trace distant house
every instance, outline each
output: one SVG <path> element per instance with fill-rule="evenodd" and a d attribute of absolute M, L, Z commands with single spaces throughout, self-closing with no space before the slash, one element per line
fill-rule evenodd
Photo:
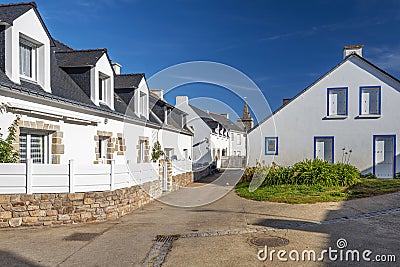
<path fill-rule="evenodd" d="M 19 116 L 18 136 L 14 144 L 15 149 L 20 152 L 20 162 L 25 162 L 29 159 L 38 164 L 64 164 L 73 159 L 81 164 L 97 164 L 110 163 L 113 159 L 118 163 L 129 161 L 136 163 L 147 163 L 151 161 L 151 148 L 158 139 L 163 147 L 173 148 L 177 157 L 190 160 L 193 133 L 187 129 L 184 123 L 186 114 L 174 108 L 174 115 L 179 123 L 169 123 L 162 118 L 158 118 L 157 106 L 173 107 L 163 100 L 158 101 L 154 106 L 150 103 L 155 99 L 148 87 L 144 74 L 120 74 L 120 64 L 111 62 L 106 49 L 76 50 L 52 38 L 34 3 L 0 5 L 0 102 L 4 104 L 8 112 L 0 115 L 1 134 L 5 135 L 8 127 Z"/>
<path fill-rule="evenodd" d="M 251 166 L 259 162 L 266 164 L 274 162 L 280 165 L 289 165 L 305 159 L 319 158 L 329 162 L 348 162 L 354 165 L 364 173 L 374 173 L 377 177 L 388 178 L 392 177 L 398 172 L 399 160 L 399 154 L 400 113 L 395 110 L 400 100 L 400 81 L 362 57 L 362 46 L 344 47 L 344 60 L 277 110 L 248 133 L 248 159 Z"/>
<path fill-rule="evenodd" d="M 176 107 L 177 107 L 187 113 L 187 125 L 192 128 L 194 132 L 193 143 L 193 163 L 200 166 L 205 165 L 207 166 L 213 163 L 216 164 L 216 168 L 225 167 L 223 162 L 229 160 L 230 157 L 245 157 L 246 153 L 246 134 L 244 130 L 237 125 L 230 121 L 227 114 L 218 114 L 202 110 L 190 104 L 187 96 L 176 96 Z"/>

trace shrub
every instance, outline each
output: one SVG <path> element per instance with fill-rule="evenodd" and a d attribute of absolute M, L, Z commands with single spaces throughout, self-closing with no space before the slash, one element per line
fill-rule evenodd
<path fill-rule="evenodd" d="M 350 186 L 359 182 L 360 174 L 357 168 L 349 164 L 339 163 L 334 164 L 318 159 L 313 160 L 307 160 L 297 163 L 292 166 L 286 167 L 278 166 L 274 164 L 269 168 L 264 166 L 257 166 L 246 169 L 241 181 L 250 182 L 253 177 L 257 177 L 257 179 L 263 180 L 261 186 L 274 185 L 280 185 L 289 184 L 321 186 Z"/>
<path fill-rule="evenodd" d="M 13 121 L 13 122 L 8 129 L 8 135 L 6 139 L 4 141 L 0 136 L 0 163 L 13 163 L 17 162 L 19 158 L 19 154 L 18 152 L 14 150 L 14 148 L 12 144 L 16 137 L 16 133 L 18 125 L 18 122 L 19 118 L 18 118 Z"/>

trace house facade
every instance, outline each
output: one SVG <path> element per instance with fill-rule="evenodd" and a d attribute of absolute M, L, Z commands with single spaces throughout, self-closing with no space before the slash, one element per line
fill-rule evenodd
<path fill-rule="evenodd" d="M 66 164 L 72 159 L 81 164 L 109 164 L 112 160 L 116 163 L 147 163 L 151 161 L 151 150 L 154 143 L 159 140 L 162 147 L 173 147 L 180 155 L 177 159 L 190 160 L 193 133 L 187 129 L 184 123 L 186 114 L 176 109 L 174 116 L 178 116 L 181 124 L 164 124 L 152 110 L 157 108 L 159 104 L 151 105 L 152 94 L 147 84 L 145 74 L 120 74 L 120 64 L 111 62 L 106 49 L 76 50 L 52 38 L 34 3 L 0 5 L 1 23 L 0 21 L 0 101 L 7 112 L 1 114 L 0 126 L 2 135 L 7 136 L 7 129 L 18 117 L 17 137 L 13 145 L 20 154 L 20 163 L 26 162 L 29 158 L 38 164 Z"/>
<path fill-rule="evenodd" d="M 365 174 L 372 173 L 378 177 L 391 178 L 398 172 L 399 161 L 398 152 L 400 148 L 398 144 L 400 114 L 395 108 L 400 100 L 400 81 L 362 57 L 362 46 L 344 47 L 344 60 L 327 73 L 281 107 L 248 133 L 248 160 L 250 165 L 254 165 L 258 162 L 266 164 L 290 165 L 305 159 L 319 158 L 331 162 L 347 162 L 354 165 Z"/>
<path fill-rule="evenodd" d="M 213 163 L 215 163 L 217 168 L 226 167 L 222 162 L 228 160 L 232 157 L 245 157 L 246 153 L 246 135 L 245 131 L 231 121 L 229 119 L 228 114 L 218 114 L 207 111 L 204 111 L 190 104 L 187 96 L 177 96 L 175 106 L 187 113 L 187 125 L 192 128 L 194 132 L 192 153 L 193 155 L 193 162 L 195 166 L 208 166 Z"/>

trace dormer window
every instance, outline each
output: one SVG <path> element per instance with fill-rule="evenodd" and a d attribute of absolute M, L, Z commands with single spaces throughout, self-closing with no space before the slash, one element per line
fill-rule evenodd
<path fill-rule="evenodd" d="M 27 40 L 20 38 L 19 49 L 19 56 L 20 60 L 19 61 L 20 76 L 23 78 L 36 81 L 37 61 L 37 45 Z"/>
<path fill-rule="evenodd" d="M 107 97 L 109 88 L 108 83 L 109 78 L 108 76 L 104 74 L 99 72 L 98 87 L 99 102 L 106 103 L 107 101 Z"/>

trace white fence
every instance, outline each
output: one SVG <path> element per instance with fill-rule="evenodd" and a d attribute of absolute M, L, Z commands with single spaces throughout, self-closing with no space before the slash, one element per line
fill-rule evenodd
<path fill-rule="evenodd" d="M 112 190 L 141 184 L 159 179 L 158 167 L 158 163 L 120 164 L 105 164 L 79 165 L 72 160 L 67 164 L 32 164 L 31 160 L 27 164 L 19 163 L 4 163 L 0 164 L 0 194 L 27 193 L 56 193 L 98 191 Z"/>
<path fill-rule="evenodd" d="M 176 175 L 192 171 L 192 161 L 186 160 L 176 160 L 172 161 L 172 176 L 176 176 Z"/>

